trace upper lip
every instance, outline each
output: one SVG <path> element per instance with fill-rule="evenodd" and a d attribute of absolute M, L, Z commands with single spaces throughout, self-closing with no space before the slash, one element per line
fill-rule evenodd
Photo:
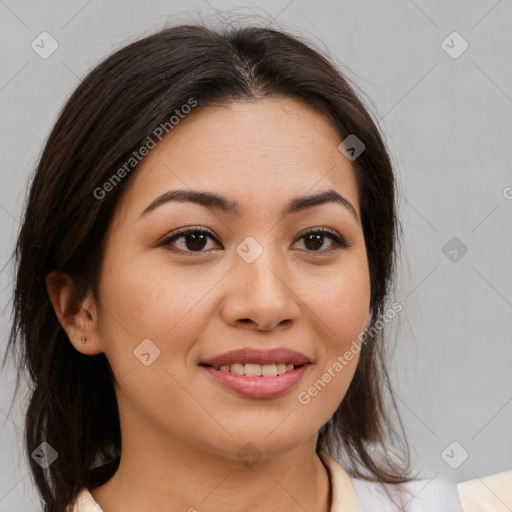
<path fill-rule="evenodd" d="M 214 366 L 229 365 L 237 363 L 264 364 L 284 364 L 291 363 L 296 366 L 308 363 L 310 362 L 307 356 L 296 351 L 282 347 L 272 349 L 248 348 L 233 350 L 216 356 L 212 358 L 201 361 L 201 364 Z"/>

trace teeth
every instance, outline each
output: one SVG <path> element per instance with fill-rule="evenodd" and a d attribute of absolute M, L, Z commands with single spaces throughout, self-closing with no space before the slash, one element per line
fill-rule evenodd
<path fill-rule="evenodd" d="M 291 371 L 295 368 L 292 363 L 284 364 L 266 364 L 262 365 L 249 363 L 246 364 L 237 363 L 230 365 L 222 365 L 219 367 L 214 367 L 218 370 L 225 372 L 230 372 L 237 375 L 254 376 L 274 377 Z"/>

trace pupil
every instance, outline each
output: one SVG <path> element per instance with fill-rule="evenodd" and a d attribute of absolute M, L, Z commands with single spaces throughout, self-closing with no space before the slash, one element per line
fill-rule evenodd
<path fill-rule="evenodd" d="M 204 234 L 202 233 L 193 233 L 188 235 L 187 234 L 186 240 L 187 238 L 187 242 L 186 244 L 188 249 L 195 250 L 201 250 L 205 245 L 206 238 Z M 190 244 L 189 242 L 192 238 L 192 242 Z"/>
<path fill-rule="evenodd" d="M 322 240 L 324 235 L 320 234 L 308 234 L 306 238 L 306 245 L 308 241 L 308 240 L 312 242 L 315 250 L 319 249 L 322 245 Z"/>

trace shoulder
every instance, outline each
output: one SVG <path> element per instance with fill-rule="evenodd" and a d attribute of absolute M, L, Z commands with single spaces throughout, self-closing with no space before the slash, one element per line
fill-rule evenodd
<path fill-rule="evenodd" d="M 368 512 L 376 510 L 380 512 L 395 512 L 399 511 L 422 512 L 467 512 L 462 508 L 456 484 L 437 478 L 416 480 L 402 484 L 384 484 L 376 482 L 369 482 L 363 479 L 352 478 L 352 483 L 355 491 L 360 512 Z"/>
<path fill-rule="evenodd" d="M 461 503 L 463 508 L 463 512 L 483 512 L 487 511 L 500 512 L 510 512 L 512 509 L 512 470 L 491 475 L 482 478 L 478 478 L 461 482 L 457 485 Z"/>
<path fill-rule="evenodd" d="M 512 508 L 512 471 L 508 471 L 457 483 L 452 483 L 446 480 L 436 478 L 417 480 L 400 485 L 374 483 L 356 478 L 351 479 L 356 494 L 360 512 L 374 511 L 378 507 L 381 512 L 394 512 L 398 510 L 407 510 L 411 512 L 489 512 L 510 512 Z M 395 504 L 390 497 L 396 497 Z"/>
<path fill-rule="evenodd" d="M 402 484 L 386 484 L 379 482 L 371 482 L 361 478 L 350 477 L 336 459 L 322 452 L 321 456 L 330 471 L 333 491 L 333 512 L 345 512 L 349 510 L 356 510 L 360 512 L 418 512 L 467 512 L 462 509 L 456 484 L 438 478 L 415 480 Z"/>
<path fill-rule="evenodd" d="M 322 452 L 322 458 L 332 473 L 335 504 L 333 510 L 337 512 L 354 509 L 363 512 L 435 512 L 512 512 L 512 471 L 493 474 L 485 477 L 455 483 L 436 476 L 429 479 L 420 479 L 401 484 L 388 484 L 367 481 L 361 478 L 350 477 L 336 459 Z M 345 507 L 345 501 L 353 507 Z"/>

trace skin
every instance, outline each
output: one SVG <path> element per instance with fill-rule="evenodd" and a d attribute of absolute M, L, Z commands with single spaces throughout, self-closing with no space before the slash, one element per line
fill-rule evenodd
<path fill-rule="evenodd" d="M 120 467 L 111 480 L 90 492 L 105 512 L 218 511 L 266 512 L 273 510 L 329 512 L 331 501 L 328 472 L 315 451 L 318 430 L 331 417 L 346 393 L 357 364 L 358 354 L 306 405 L 299 402 L 298 393 L 308 390 L 367 327 L 370 302 L 370 282 L 354 169 L 338 148 L 342 140 L 327 117 L 292 98 L 265 98 L 196 109 L 184 119 L 144 159 L 125 190 L 108 231 L 106 250 L 100 273 L 99 297 L 88 296 L 77 304 L 69 277 L 53 271 L 47 278 L 48 293 L 60 321 L 77 351 L 90 355 L 104 352 L 112 366 L 121 420 L 123 450 Z M 274 399 L 247 398 L 220 387 L 197 363 L 224 352 L 249 346 L 267 348 L 284 346 L 303 353 L 313 362 L 297 387 Z M 168 202 L 140 218 L 141 213 L 160 193 L 179 188 L 213 191 L 241 204 L 238 216 L 189 202 Z M 333 201 L 281 217 L 280 212 L 289 199 L 333 188 L 353 204 L 358 216 Z M 178 228 L 189 226 L 207 228 L 214 234 L 199 251 L 190 238 L 174 240 L 173 247 L 156 245 Z M 331 228 L 351 245 L 338 248 L 327 235 L 317 246 L 302 236 L 307 228 Z M 249 264 L 234 250 L 249 235 L 264 249 L 261 255 Z M 147 367 L 133 353 L 144 339 L 150 339 L 161 352 Z M 248 442 L 257 447 L 261 458 L 251 465 L 243 464 L 237 453 Z"/>

